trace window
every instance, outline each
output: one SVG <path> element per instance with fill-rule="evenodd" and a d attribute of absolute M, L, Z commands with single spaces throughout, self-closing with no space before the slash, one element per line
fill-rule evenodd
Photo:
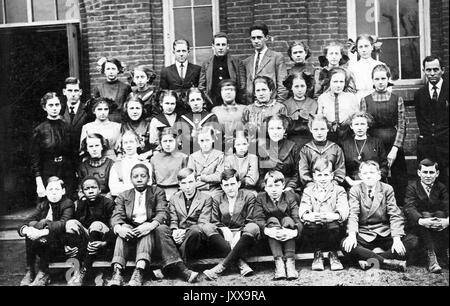
<path fill-rule="evenodd" d="M 348 16 L 348 29 L 349 37 L 355 40 L 358 35 L 365 33 L 377 36 L 382 43 L 381 52 L 379 56 L 379 60 L 386 63 L 392 70 L 392 76 L 393 80 L 399 80 L 395 83 L 401 85 L 422 83 L 422 76 L 421 61 L 430 52 L 429 13 L 429 0 L 347 0 Z"/>
<path fill-rule="evenodd" d="M 80 19 L 79 15 L 78 0 L 0 0 L 0 27 L 25 25 L 44 24 L 65 23 L 68 21 L 76 22 Z"/>
<path fill-rule="evenodd" d="M 204 62 L 211 54 L 211 39 L 214 33 L 219 32 L 219 7 L 218 0 L 170 0 L 168 1 L 163 1 L 164 9 L 165 56 L 165 61 L 167 65 L 173 63 L 174 59 L 172 51 L 172 44 L 175 39 L 187 39 L 191 45 L 191 53 L 189 61 L 198 64 Z"/>

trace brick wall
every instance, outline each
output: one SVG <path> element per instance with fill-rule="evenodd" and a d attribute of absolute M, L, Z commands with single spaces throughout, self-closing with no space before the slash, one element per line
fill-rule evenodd
<path fill-rule="evenodd" d="M 449 42 L 448 38 L 449 34 L 449 0 L 434 0 L 430 2 L 430 18 L 431 40 L 431 53 L 442 57 L 445 68 L 448 73 L 449 69 Z"/>

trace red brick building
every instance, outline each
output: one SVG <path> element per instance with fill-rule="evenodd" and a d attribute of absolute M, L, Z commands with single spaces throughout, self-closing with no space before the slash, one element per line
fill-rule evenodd
<path fill-rule="evenodd" d="M 420 62 L 426 55 L 433 54 L 441 56 L 448 72 L 449 54 L 449 0 L 290 0 L 237 0 L 233 1 L 213 0 L 0 0 L 0 56 L 2 67 L 0 98 L 3 118 L 0 122 L 0 138 L 5 145 L 0 156 L 1 190 L 8 192 L 21 181 L 28 181 L 16 173 L 30 174 L 24 170 L 5 168 L 4 164 L 27 165 L 22 162 L 27 159 L 26 140 L 33 125 L 41 119 L 38 101 L 45 91 L 61 91 L 63 79 L 70 74 L 79 76 L 86 95 L 103 78 L 95 69 L 97 60 L 102 56 L 117 57 L 130 67 L 140 64 L 150 64 L 158 74 L 163 66 L 173 63 L 171 44 L 175 38 L 186 38 L 193 43 L 192 61 L 200 63 L 211 54 L 210 44 L 213 33 L 221 31 L 229 34 L 232 53 L 243 58 L 252 53 L 248 29 L 254 22 L 265 22 L 269 27 L 272 40 L 270 47 L 286 54 L 286 63 L 291 64 L 286 53 L 289 41 L 295 40 L 305 40 L 314 52 L 310 60 L 318 65 L 317 59 L 323 45 L 332 40 L 346 41 L 349 37 L 353 39 L 360 33 L 376 34 L 383 42 L 381 60 L 389 64 L 395 76 L 395 90 L 399 91 L 407 103 L 408 130 L 405 145 L 407 155 L 414 156 L 417 131 L 411 99 L 415 90 L 424 83 Z M 17 128 L 17 120 L 23 123 Z"/>

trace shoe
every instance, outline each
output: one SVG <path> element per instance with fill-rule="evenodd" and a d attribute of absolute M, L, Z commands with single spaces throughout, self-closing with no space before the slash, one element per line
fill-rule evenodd
<path fill-rule="evenodd" d="M 240 275 L 244 277 L 253 275 L 254 273 L 253 269 L 242 259 L 239 259 L 238 262 L 238 266 L 240 273 Z"/>
<path fill-rule="evenodd" d="M 383 263 L 382 267 L 386 269 L 401 272 L 405 272 L 406 270 L 406 261 L 402 260 L 389 259 L 385 259 Z"/>
<path fill-rule="evenodd" d="M 39 271 L 34 280 L 30 285 L 31 286 L 46 286 L 50 281 L 50 276 L 49 274 L 42 271 Z"/>
<path fill-rule="evenodd" d="M 317 250 L 314 254 L 314 258 L 312 263 L 312 267 L 311 267 L 313 271 L 324 271 L 324 268 L 323 255 L 321 251 L 322 250 Z"/>
<path fill-rule="evenodd" d="M 140 268 L 135 268 L 133 273 L 128 283 L 128 286 L 142 286 L 144 281 L 144 270 Z"/>
<path fill-rule="evenodd" d="M 435 252 L 431 250 L 429 250 L 427 251 L 428 261 L 428 268 L 429 272 L 434 273 L 441 273 L 442 271 L 442 269 L 439 264 L 437 260 L 437 258 Z"/>
<path fill-rule="evenodd" d="M 87 273 L 87 269 L 84 267 L 83 267 L 76 273 L 73 276 L 68 282 L 68 286 L 82 286 L 83 284 L 84 279 Z"/>
<path fill-rule="evenodd" d="M 108 286 L 123 286 L 123 276 L 122 269 L 118 267 L 115 267 L 114 270 L 113 275 L 110 281 L 109 280 Z"/>
<path fill-rule="evenodd" d="M 299 275 L 297 269 L 296 271 L 295 262 L 295 258 L 291 258 L 291 257 L 286 259 L 286 266 L 287 278 L 288 280 L 292 280 L 297 279 Z"/>
<path fill-rule="evenodd" d="M 274 280 L 279 280 L 286 279 L 287 275 L 286 274 L 286 267 L 283 258 L 279 257 L 278 257 L 276 258 L 275 259 L 275 273 Z"/>
<path fill-rule="evenodd" d="M 156 269 L 152 271 L 156 279 L 164 279 L 164 275 L 161 269 Z"/>
<path fill-rule="evenodd" d="M 383 248 L 377 247 L 373 249 L 372 252 L 374 252 L 376 254 L 380 254 L 385 252 L 385 250 L 381 249 Z"/>
<path fill-rule="evenodd" d="M 330 267 L 332 271 L 334 271 L 343 270 L 344 268 L 342 264 L 339 259 L 336 251 L 330 251 L 328 255 L 330 263 Z"/>
<path fill-rule="evenodd" d="M 209 281 L 210 280 L 216 280 L 226 269 L 224 265 L 220 263 L 218 264 L 212 268 L 207 270 L 204 270 L 203 272 Z"/>
<path fill-rule="evenodd" d="M 371 268 L 372 267 L 367 261 L 363 260 L 359 260 L 358 263 L 361 269 L 365 271 Z"/>
<path fill-rule="evenodd" d="M 20 286 L 30 286 L 33 281 L 35 278 L 36 274 L 34 270 L 28 268 L 25 275 L 21 281 L 20 284 Z"/>
<path fill-rule="evenodd" d="M 193 283 L 197 282 L 199 274 L 199 272 L 194 271 L 187 269 L 185 269 L 182 273 L 184 280 L 189 283 Z"/>

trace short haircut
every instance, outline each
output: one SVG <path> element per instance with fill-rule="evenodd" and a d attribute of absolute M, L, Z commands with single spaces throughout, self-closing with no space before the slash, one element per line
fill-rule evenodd
<path fill-rule="evenodd" d="M 119 73 L 122 73 L 124 69 L 124 67 L 122 65 L 121 61 L 120 61 L 116 58 L 107 58 L 103 63 L 101 66 L 101 73 L 104 74 L 105 70 L 106 63 L 110 63 L 114 64 L 117 68 Z"/>
<path fill-rule="evenodd" d="M 131 177 L 134 170 L 139 168 L 144 169 L 145 169 L 148 176 L 150 177 L 150 173 L 149 169 L 145 164 L 141 163 L 139 163 L 132 167 L 131 171 L 130 172 L 130 177 Z"/>
<path fill-rule="evenodd" d="M 321 172 L 325 170 L 330 169 L 331 173 L 333 170 L 333 165 L 331 161 L 328 158 L 324 157 L 319 157 L 314 161 L 312 169 L 312 172 L 320 171 Z"/>
<path fill-rule="evenodd" d="M 40 103 L 41 107 L 44 108 L 45 108 L 48 100 L 55 98 L 59 98 L 56 92 L 48 92 L 41 98 Z"/>
<path fill-rule="evenodd" d="M 88 154 L 87 147 L 87 139 L 99 139 L 102 147 L 102 156 L 108 150 L 109 144 L 108 140 L 101 134 L 97 133 L 88 133 L 86 137 L 87 138 L 84 138 L 81 144 L 81 149 L 80 151 L 85 153 L 84 155 Z"/>
<path fill-rule="evenodd" d="M 189 168 L 183 168 L 178 172 L 177 177 L 178 181 L 180 181 L 186 178 L 192 174 L 196 173 L 195 172 L 193 169 Z"/>
<path fill-rule="evenodd" d="M 258 83 L 263 83 L 267 85 L 269 89 L 269 90 L 273 92 L 275 89 L 275 84 L 273 80 L 270 77 L 266 76 L 258 76 L 254 79 L 253 83 L 254 83 L 254 88 L 256 87 L 255 85 Z"/>
<path fill-rule="evenodd" d="M 47 183 L 46 187 L 52 182 L 56 182 L 60 183 L 61 187 L 62 188 L 64 189 L 65 188 L 65 184 L 63 180 L 56 176 L 52 176 L 47 179 Z"/>
<path fill-rule="evenodd" d="M 292 51 L 294 47 L 299 46 L 303 47 L 304 51 L 305 51 L 306 55 L 305 59 L 307 59 L 311 56 L 311 52 L 309 46 L 303 41 L 293 41 L 293 42 L 289 44 L 288 50 L 287 53 L 291 60 L 293 60 L 292 55 Z"/>
<path fill-rule="evenodd" d="M 148 84 L 152 84 L 152 83 L 156 77 L 156 74 L 149 66 L 145 65 L 140 65 L 136 67 L 135 67 L 132 72 L 132 76 L 134 77 L 134 71 L 140 71 L 144 72 L 147 76 L 148 80 Z"/>
<path fill-rule="evenodd" d="M 79 79 L 75 77 L 67 77 L 64 82 L 66 86 L 68 84 L 79 85 L 80 83 Z"/>
<path fill-rule="evenodd" d="M 215 39 L 218 38 L 226 38 L 227 40 L 227 44 L 229 39 L 229 38 L 227 34 L 223 32 L 219 32 L 213 36 L 212 43 L 213 44 L 215 43 Z"/>
<path fill-rule="evenodd" d="M 96 182 L 98 187 L 100 187 L 100 182 L 97 177 L 91 176 L 87 176 L 83 178 L 80 185 L 83 190 L 84 184 L 85 182 L 89 180 L 92 180 Z"/>
<path fill-rule="evenodd" d="M 269 170 L 271 171 L 267 172 L 264 178 L 264 182 L 267 183 L 267 181 L 270 177 L 271 178 L 274 180 L 274 183 L 281 182 L 284 184 L 285 182 L 285 176 L 280 171 L 274 170 Z"/>
<path fill-rule="evenodd" d="M 430 62 L 437 60 L 439 61 L 439 64 L 442 69 L 442 59 L 438 56 L 434 55 L 430 55 L 425 57 L 422 63 L 423 64 L 423 68 L 425 67 L 425 63 Z"/>
<path fill-rule="evenodd" d="M 376 167 L 377 171 L 380 171 L 380 168 L 379 163 L 373 160 L 369 160 L 361 162 L 361 163 L 359 167 L 359 172 L 361 172 L 362 168 L 365 166 L 372 166 Z"/>
<path fill-rule="evenodd" d="M 230 168 L 231 169 L 225 169 L 221 174 L 221 181 L 226 181 L 234 177 L 235 177 L 238 182 L 240 180 L 238 172 L 234 169 Z"/>
<path fill-rule="evenodd" d="M 385 64 L 379 64 L 375 66 L 372 71 L 372 80 L 374 77 L 375 72 L 380 71 L 385 71 L 388 79 L 391 77 L 391 71 L 389 67 Z"/>
<path fill-rule="evenodd" d="M 249 33 L 251 36 L 251 32 L 255 30 L 261 30 L 263 32 L 264 36 L 268 36 L 269 34 L 269 30 L 267 25 L 263 23 L 256 23 L 249 28 Z"/>
<path fill-rule="evenodd" d="M 308 123 L 308 127 L 310 131 L 312 130 L 312 126 L 314 122 L 325 122 L 328 129 L 329 130 L 331 129 L 331 125 L 327 118 L 322 114 L 318 113 L 320 114 L 310 115 L 309 118 Z"/>
<path fill-rule="evenodd" d="M 427 158 L 421 160 L 418 165 L 418 170 L 421 170 L 422 166 L 426 167 L 430 167 L 434 166 L 436 170 L 439 170 L 439 166 L 438 162 L 435 161 L 431 159 Z"/>
<path fill-rule="evenodd" d="M 349 119 L 349 123 L 351 124 L 354 119 L 357 118 L 365 118 L 369 127 L 372 125 L 373 121 L 374 120 L 372 115 L 364 111 L 359 111 L 352 114 Z"/>
<path fill-rule="evenodd" d="M 175 50 L 175 46 L 178 44 L 183 44 L 187 46 L 188 52 L 190 49 L 190 44 L 188 40 L 184 39 L 178 39 L 174 41 L 173 46 L 173 50 Z"/>

